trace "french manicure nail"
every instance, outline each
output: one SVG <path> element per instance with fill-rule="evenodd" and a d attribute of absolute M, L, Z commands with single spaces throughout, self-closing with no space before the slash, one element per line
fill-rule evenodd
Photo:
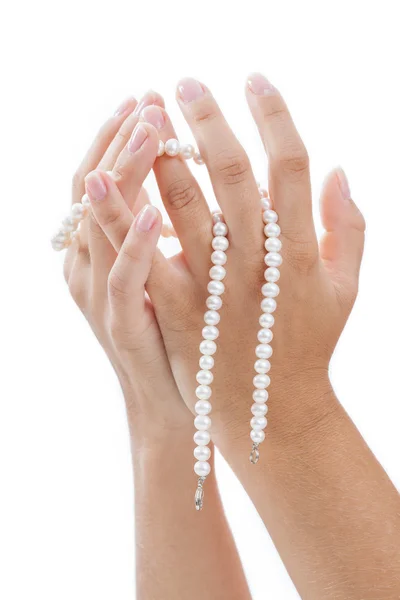
<path fill-rule="evenodd" d="M 145 108 L 143 110 L 140 117 L 142 121 L 146 122 L 152 125 L 157 129 L 160 130 L 164 127 L 165 123 L 165 118 L 162 109 L 157 106 L 153 105 Z"/>
<path fill-rule="evenodd" d="M 178 92 L 180 97 L 184 103 L 189 103 L 194 101 L 198 99 L 204 95 L 205 91 L 202 85 L 196 80 L 192 78 L 183 78 L 178 84 Z"/>
<path fill-rule="evenodd" d="M 345 174 L 344 170 L 342 168 L 338 168 L 337 171 L 337 175 L 341 192 L 344 199 L 345 200 L 347 201 L 351 199 L 351 193 L 347 177 Z"/>
<path fill-rule="evenodd" d="M 138 124 L 133 131 L 130 139 L 128 145 L 128 151 L 132 154 L 138 151 L 146 140 L 148 136 L 147 130 L 142 125 Z"/>
<path fill-rule="evenodd" d="M 276 89 L 269 81 L 266 77 L 259 73 L 254 73 L 249 76 L 247 84 L 249 88 L 254 94 L 259 95 L 268 95 L 276 91 Z"/>
<path fill-rule="evenodd" d="M 106 197 L 107 193 L 107 188 L 104 181 L 99 172 L 94 171 L 89 173 L 85 179 L 86 190 L 90 200 L 98 202 L 102 200 Z"/>
<path fill-rule="evenodd" d="M 126 112 L 135 101 L 135 97 L 128 97 L 123 101 L 117 109 L 114 114 L 114 116 L 120 116 Z"/>
<path fill-rule="evenodd" d="M 157 219 L 157 210 L 151 205 L 146 205 L 141 211 L 137 217 L 135 224 L 136 228 L 139 232 L 146 233 L 150 231 L 156 223 Z"/>

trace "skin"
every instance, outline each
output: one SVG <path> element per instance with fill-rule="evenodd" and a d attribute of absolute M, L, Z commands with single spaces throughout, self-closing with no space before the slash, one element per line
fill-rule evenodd
<path fill-rule="evenodd" d="M 398 494 L 335 397 L 329 378 L 329 361 L 355 300 L 364 241 L 365 221 L 351 198 L 344 172 L 338 168 L 327 177 L 321 196 L 321 217 L 326 233 L 318 244 L 312 219 L 309 165 L 307 154 L 279 92 L 260 75 L 252 75 L 246 89 L 248 102 L 268 154 L 270 196 L 280 218 L 283 262 L 274 335 L 267 438 L 260 448 L 261 460 L 255 468 L 248 463 L 253 368 L 264 265 L 263 235 L 257 186 L 246 153 L 232 133 L 208 88 L 193 80 L 183 80 L 178 87 L 178 101 L 205 160 L 217 198 L 229 228 L 228 265 L 213 388 L 212 437 L 244 485 L 262 517 L 301 596 L 308 599 L 391 599 L 400 595 L 400 503 Z M 157 356 L 170 367 L 169 376 L 162 385 L 164 398 L 169 380 L 176 383 L 178 396 L 193 410 L 195 383 L 210 261 L 212 220 L 202 192 L 185 163 L 179 158 L 161 157 L 153 166 L 164 203 L 182 245 L 183 253 L 168 261 L 156 250 L 146 278 L 139 278 L 150 296 L 148 333 L 158 322 L 157 339 L 163 343 L 162 353 L 149 337 L 149 347 L 141 335 L 141 356 L 148 356 L 149 372 L 160 374 L 150 356 Z M 132 193 L 119 192 L 132 175 L 114 169 L 114 179 L 101 174 L 108 186 L 107 202 L 93 204 L 92 230 L 100 240 L 102 231 L 120 257 L 132 226 Z M 176 136 L 165 109 L 152 105 L 141 112 L 141 120 L 157 129 L 162 140 Z M 125 355 L 137 351 L 137 334 L 128 335 L 130 310 L 125 312 L 119 327 L 113 329 L 113 340 L 124 338 Z M 132 292 L 124 283 L 131 277 L 131 260 L 118 273 L 118 289 L 111 294 L 122 305 L 129 305 Z M 206 506 L 213 501 L 211 475 L 206 481 Z M 142 247 L 133 262 L 138 266 L 146 254 Z M 135 385 L 145 379 L 139 369 Z M 128 360 L 126 373 L 134 372 Z M 168 402 L 165 419 L 172 413 Z"/>

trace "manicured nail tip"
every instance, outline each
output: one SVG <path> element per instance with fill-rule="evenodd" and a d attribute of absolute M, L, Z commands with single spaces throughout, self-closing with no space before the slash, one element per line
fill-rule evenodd
<path fill-rule="evenodd" d="M 340 188 L 343 198 L 347 201 L 351 199 L 351 193 L 347 177 L 344 171 L 341 167 L 338 167 L 336 171 L 339 183 Z"/>
<path fill-rule="evenodd" d="M 178 84 L 178 93 L 181 100 L 186 104 L 194 101 L 198 99 L 203 96 L 205 92 L 204 88 L 200 82 L 192 78 L 183 78 Z"/>
<path fill-rule="evenodd" d="M 120 104 L 120 105 L 117 109 L 114 114 L 114 116 L 120 116 L 124 114 L 132 105 L 137 100 L 132 96 L 127 98 Z"/>
<path fill-rule="evenodd" d="M 149 124 L 153 125 L 156 129 L 160 130 L 164 127 L 165 123 L 165 117 L 162 109 L 156 105 L 152 105 L 144 108 L 140 115 L 140 121 L 149 123 Z"/>
<path fill-rule="evenodd" d="M 247 83 L 249 88 L 254 94 L 259 95 L 269 95 L 277 90 L 266 77 L 259 73 L 254 73 L 249 76 Z"/>
<path fill-rule="evenodd" d="M 134 115 L 139 115 L 146 106 L 149 106 L 153 104 L 155 100 L 155 92 L 151 90 L 147 91 L 149 92 L 146 92 L 137 105 L 134 111 Z"/>
<path fill-rule="evenodd" d="M 89 173 L 85 180 L 85 184 L 87 193 L 91 201 L 99 202 L 105 198 L 107 194 L 107 188 L 104 181 L 99 172 L 94 171 Z"/>
<path fill-rule="evenodd" d="M 146 128 L 142 124 L 138 124 L 133 131 L 130 139 L 128 145 L 128 149 L 131 154 L 135 153 L 142 147 L 148 136 Z"/>
<path fill-rule="evenodd" d="M 137 217 L 135 225 L 137 230 L 142 233 L 146 233 L 150 231 L 154 226 L 157 220 L 158 214 L 156 208 L 151 205 L 146 205 L 142 210 Z"/>

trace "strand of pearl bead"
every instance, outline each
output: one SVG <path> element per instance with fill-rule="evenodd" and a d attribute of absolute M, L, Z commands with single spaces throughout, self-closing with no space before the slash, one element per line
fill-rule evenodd
<path fill-rule="evenodd" d="M 204 161 L 200 153 L 190 144 L 182 144 L 176 139 L 173 138 L 166 141 L 165 144 L 161 139 L 159 142 L 159 148 L 157 156 L 160 157 L 166 154 L 167 156 L 174 157 L 179 156 L 186 160 L 193 159 L 195 163 L 199 165 L 203 165 Z"/>
<path fill-rule="evenodd" d="M 211 257 L 212 266 L 210 270 L 210 281 L 207 288 L 210 295 L 206 301 L 207 310 L 204 316 L 205 326 L 202 331 L 203 340 L 200 344 L 201 357 L 199 363 L 201 370 L 197 373 L 196 378 L 198 385 L 195 392 L 198 399 L 195 406 L 196 416 L 194 420 L 194 425 L 197 430 L 194 436 L 194 441 L 197 445 L 193 452 L 197 461 L 194 466 L 194 470 L 199 479 L 195 497 L 196 510 L 201 510 L 203 503 L 203 484 L 211 469 L 208 461 L 211 455 L 209 446 L 210 438 L 211 417 L 209 417 L 212 407 L 210 400 L 212 393 L 211 385 L 214 379 L 212 371 L 214 364 L 213 356 L 217 349 L 216 341 L 219 335 L 217 326 L 220 321 L 219 311 L 222 306 L 222 296 L 225 290 L 223 280 L 226 275 L 225 265 L 227 260 L 226 250 L 230 247 L 227 237 L 228 229 L 220 213 L 215 213 L 213 217 L 213 236 L 212 245 L 213 251 Z"/>
<path fill-rule="evenodd" d="M 276 310 L 277 303 L 275 299 L 278 295 L 280 290 L 276 282 L 279 280 L 280 274 L 278 267 L 282 264 L 282 258 L 280 254 L 282 244 L 279 238 L 280 230 L 277 213 L 272 209 L 267 191 L 259 188 L 261 199 L 262 217 L 265 225 L 264 232 L 266 238 L 265 245 L 266 253 L 264 261 L 267 267 L 264 274 L 266 282 L 262 287 L 262 293 L 264 297 L 261 303 L 262 314 L 259 320 L 261 328 L 257 335 L 259 343 L 256 348 L 257 359 L 254 366 L 256 374 L 253 380 L 255 389 L 253 393 L 253 403 L 251 410 L 253 416 L 250 422 L 251 428 L 250 436 L 253 443 L 250 460 L 253 464 L 257 464 L 259 457 L 259 446 L 265 439 L 265 429 L 267 425 L 266 415 L 268 411 L 267 401 L 270 382 L 269 372 L 271 367 L 269 359 L 272 355 L 273 351 L 270 344 L 273 338 L 272 328 L 274 324 L 274 317 L 272 313 Z"/>

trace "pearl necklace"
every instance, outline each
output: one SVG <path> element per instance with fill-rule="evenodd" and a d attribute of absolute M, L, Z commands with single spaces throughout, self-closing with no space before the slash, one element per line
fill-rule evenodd
<path fill-rule="evenodd" d="M 210 294 L 206 301 L 207 310 L 204 315 L 203 339 L 200 345 L 200 370 L 196 376 L 197 383 L 194 425 L 196 429 L 193 440 L 196 444 L 194 451 L 195 463 L 194 470 L 198 478 L 195 500 L 195 508 L 200 511 L 203 507 L 204 491 L 204 483 L 211 470 L 209 462 L 211 451 L 209 447 L 211 422 L 209 415 L 212 409 L 210 400 L 212 393 L 211 385 L 214 378 L 212 371 L 215 363 L 213 356 L 217 350 L 216 340 L 219 336 L 218 325 L 220 321 L 219 311 L 222 307 L 222 296 L 225 290 L 224 280 L 226 273 L 227 251 L 229 247 L 228 228 L 221 213 L 213 213 L 213 231 L 210 277 L 207 289 Z M 282 244 L 279 238 L 281 230 L 277 223 L 278 215 L 272 208 L 267 191 L 259 187 L 264 228 L 266 253 L 264 261 L 267 267 L 264 274 L 266 282 L 260 289 L 264 297 L 261 303 L 262 314 L 259 319 L 260 329 L 257 334 L 258 342 L 255 352 L 257 359 L 254 366 L 256 374 L 253 379 L 254 384 L 250 438 L 252 442 L 250 462 L 255 465 L 259 459 L 259 445 L 265 440 L 268 388 L 271 380 L 268 374 L 271 367 L 269 360 L 273 352 L 270 343 L 274 337 L 271 330 L 274 324 L 273 313 L 277 306 L 276 299 L 280 290 L 276 282 L 281 278 L 279 268 L 282 263 L 280 252 Z M 81 222 L 88 213 L 90 205 L 89 197 L 85 193 L 80 203 L 74 203 L 68 216 L 63 220 L 60 229 L 50 241 L 54 250 L 60 251 L 68 247 L 76 236 Z M 181 157 L 186 160 L 193 159 L 197 165 L 205 164 L 199 152 L 190 144 L 181 145 L 177 139 L 170 139 L 164 143 L 160 140 L 157 156 Z M 166 227 L 166 238 L 174 234 L 173 228 Z"/>

